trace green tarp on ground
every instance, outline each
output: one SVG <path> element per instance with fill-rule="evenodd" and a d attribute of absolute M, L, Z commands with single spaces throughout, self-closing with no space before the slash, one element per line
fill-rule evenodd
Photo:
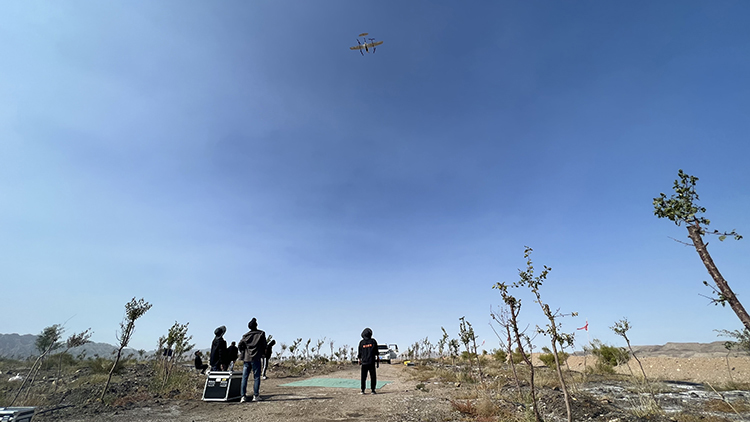
<path fill-rule="evenodd" d="M 360 380 L 335 378 L 334 378 L 313 378 L 280 385 L 282 386 L 301 387 L 322 387 L 345 388 L 351 388 L 360 389 L 361 385 Z M 380 389 L 385 385 L 391 383 L 391 381 L 378 381 L 376 389 Z M 370 380 L 368 379 L 366 384 L 369 390 Z"/>

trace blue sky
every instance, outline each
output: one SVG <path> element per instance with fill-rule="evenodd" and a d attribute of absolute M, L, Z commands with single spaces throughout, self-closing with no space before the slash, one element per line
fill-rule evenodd
<path fill-rule="evenodd" d="M 150 350 L 174 322 L 188 323 L 199 348 L 209 347 L 215 327 L 226 324 L 228 340 L 238 340 L 252 317 L 280 342 L 325 337 L 338 345 L 356 345 L 363 327 L 371 327 L 377 340 L 406 346 L 425 337 L 437 342 L 441 325 L 457 338 L 459 318 L 466 315 L 488 350 L 498 345 L 488 325 L 490 307 L 502 303 L 493 283 L 516 281 L 525 245 L 533 247 L 535 265 L 554 268 L 541 293 L 551 306 L 580 316 L 563 322 L 569 332 L 589 321 L 589 337 L 620 344 L 607 327 L 624 316 L 631 320 L 633 344 L 718 340 L 713 330 L 742 327 L 730 309 L 709 305 L 702 280 L 710 280 L 695 251 L 669 238 L 686 240 L 686 229 L 653 217 L 652 198 L 670 190 L 679 168 L 700 178 L 698 189 L 714 228 L 750 235 L 749 155 L 750 109 L 750 5 L 746 2 L 380 2 L 376 3 L 263 1 L 54 2 L 27 1 L 0 4 L 0 261 L 3 298 L 0 333 L 38 333 L 47 325 L 67 321 L 68 333 L 92 327 L 95 341 L 113 342 L 127 300 L 144 297 L 154 306 L 138 323 L 131 346 Z M 741 300 L 750 297 L 748 241 L 711 241 L 708 249 Z M 360 31 L 384 41 L 375 54 L 364 56 L 349 49 Z M 517 292 L 523 301 L 522 322 L 532 327 L 545 321 L 527 293 Z M 586 341 L 584 331 L 578 331 L 578 347 Z"/>

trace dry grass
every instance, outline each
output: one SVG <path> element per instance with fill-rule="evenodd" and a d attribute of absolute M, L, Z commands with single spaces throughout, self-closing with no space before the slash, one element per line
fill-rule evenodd
<path fill-rule="evenodd" d="M 730 402 L 718 399 L 712 399 L 707 401 L 704 408 L 707 411 L 727 413 L 746 412 L 750 410 L 750 407 L 746 401 L 737 400 Z"/>
<path fill-rule="evenodd" d="M 663 410 L 659 405 L 649 394 L 641 394 L 630 400 L 632 408 L 631 413 L 639 418 L 650 419 L 661 417 L 665 414 Z"/>
<path fill-rule="evenodd" d="M 152 399 L 152 395 L 145 391 L 142 391 L 134 393 L 122 397 L 118 397 L 113 400 L 111 404 L 114 406 L 125 406 L 131 404 L 143 402 L 147 401 Z"/>
<path fill-rule="evenodd" d="M 750 391 L 750 382 L 728 382 L 715 385 L 711 384 L 716 391 L 730 391 L 735 390 Z"/>
<path fill-rule="evenodd" d="M 692 413 L 686 412 L 682 412 L 671 416 L 672 420 L 676 422 L 731 422 L 731 420 L 720 416 L 704 415 L 699 415 Z"/>
<path fill-rule="evenodd" d="M 518 415 L 514 409 L 500 406 L 490 398 L 485 395 L 473 400 L 469 399 L 460 399 L 450 400 L 451 407 L 463 415 L 468 416 L 479 422 L 501 421 L 514 422 L 519 422 L 524 420 L 523 415 Z"/>

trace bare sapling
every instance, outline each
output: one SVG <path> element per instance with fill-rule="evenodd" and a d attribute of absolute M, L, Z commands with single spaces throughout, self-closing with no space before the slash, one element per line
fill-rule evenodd
<path fill-rule="evenodd" d="M 296 356 L 297 354 L 300 350 L 300 344 L 302 343 L 303 339 L 301 338 L 297 338 L 289 347 L 289 351 L 291 355 L 291 360 L 296 360 Z"/>
<path fill-rule="evenodd" d="M 715 304 L 724 306 L 728 303 L 746 329 L 750 330 L 750 316 L 716 266 L 707 249 L 708 244 L 704 242 L 703 237 L 708 234 L 717 235 L 721 242 L 731 235 L 736 240 L 741 240 L 742 236 L 733 231 L 729 232 L 720 232 L 716 230 L 709 232 L 705 229 L 711 222 L 701 215 L 706 212 L 706 208 L 697 205 L 699 197 L 695 189 L 698 178 L 685 173 L 680 169 L 678 173 L 679 180 L 675 180 L 673 188 L 675 192 L 669 199 L 663 192 L 653 200 L 654 214 L 659 218 L 667 218 L 679 226 L 684 223 L 687 229 L 689 239 L 693 242 L 687 244 L 694 247 L 715 284 L 714 292 L 717 297 L 711 300 Z M 709 286 L 708 282 L 704 281 L 705 286 Z"/>
<path fill-rule="evenodd" d="M 450 338 L 447 332 L 444 327 L 441 326 L 441 331 L 442 329 L 443 334 L 441 338 L 437 343 L 438 355 L 439 361 L 440 359 L 441 365 L 445 356 L 445 352 L 448 345 L 448 342 Z"/>
<path fill-rule="evenodd" d="M 305 360 L 309 360 L 310 356 L 310 345 L 312 341 L 310 337 L 306 342 L 305 345 L 304 354 L 304 358 Z"/>
<path fill-rule="evenodd" d="M 135 330 L 135 322 L 147 312 L 153 306 L 142 298 L 139 301 L 134 298 L 125 305 L 125 315 L 120 325 L 120 332 L 116 334 L 119 345 L 115 360 L 109 373 L 107 380 L 99 398 L 102 403 L 104 401 L 104 397 L 111 381 L 112 376 L 121 358 L 123 349 L 127 347 Z"/>
<path fill-rule="evenodd" d="M 407 350 L 407 354 L 409 355 L 411 359 L 418 360 L 420 357 L 421 342 L 417 341 L 410 348 L 411 352 L 409 353 Z"/>
<path fill-rule="evenodd" d="M 460 349 L 460 344 L 458 340 L 459 339 L 453 339 L 449 340 L 448 345 L 449 352 L 452 360 L 452 364 L 455 368 L 455 362 L 459 355 Z"/>
<path fill-rule="evenodd" d="M 326 337 L 321 338 L 323 339 L 318 339 L 316 343 L 316 352 L 314 358 L 319 359 L 322 355 L 323 351 L 322 350 L 323 345 L 326 343 Z"/>
<path fill-rule="evenodd" d="M 633 327 L 631 327 L 627 318 L 623 318 L 618 321 L 611 327 L 608 327 L 616 334 L 624 338 L 631 354 L 635 359 L 638 364 L 645 383 L 649 385 L 648 379 L 642 364 L 640 360 L 635 352 L 632 347 L 627 332 Z M 652 394 L 653 397 L 653 391 Z"/>
<path fill-rule="evenodd" d="M 729 340 L 724 342 L 724 346 L 727 351 L 725 358 L 729 378 L 731 383 L 734 383 L 732 372 L 729 361 L 730 354 L 734 351 L 739 351 L 750 355 L 750 330 L 745 329 L 741 331 L 739 330 L 715 330 L 718 334 L 718 336 L 725 337 L 730 337 L 736 339 L 733 341 Z"/>
<path fill-rule="evenodd" d="M 349 346 L 345 344 L 345 345 L 339 347 L 336 353 L 337 360 L 341 361 L 345 361 L 347 358 L 347 350 L 349 350 Z"/>
<path fill-rule="evenodd" d="M 43 329 L 42 333 L 36 339 L 35 345 L 40 354 L 37 358 L 27 374 L 13 399 L 10 404 L 11 407 L 18 398 L 26 383 L 26 381 L 30 379 L 26 397 L 28 396 L 28 391 L 30 391 L 36 376 L 45 358 L 51 351 L 55 350 L 61 346 L 60 339 L 64 330 L 60 324 L 54 324 Z"/>
<path fill-rule="evenodd" d="M 467 351 L 470 362 L 473 357 L 476 361 L 480 383 L 483 382 L 483 373 L 476 343 L 477 337 L 470 322 L 465 319 L 465 317 L 461 317 L 460 320 L 459 332 L 461 341 L 464 345 Z"/>
<path fill-rule="evenodd" d="M 513 355 L 512 348 L 512 338 L 509 317 L 507 308 L 502 308 L 498 316 L 491 308 L 490 315 L 506 332 L 506 337 L 504 341 L 495 329 L 491 322 L 489 324 L 493 331 L 496 335 L 501 344 L 505 346 L 507 351 L 507 359 L 509 360 L 517 390 L 520 398 L 522 391 L 520 382 L 512 355 Z"/>
<path fill-rule="evenodd" d="M 189 322 L 182 325 L 176 321 L 165 336 L 160 337 L 159 342 L 160 347 L 156 350 L 164 349 L 168 353 L 163 353 L 162 382 L 162 388 L 166 387 L 172 374 L 175 364 L 185 357 L 183 356 L 192 350 L 195 345 L 190 343 L 192 336 L 187 336 Z"/>
<path fill-rule="evenodd" d="M 423 353 L 423 359 L 430 360 L 433 354 L 434 346 L 429 340 L 428 337 L 425 337 L 421 342 L 421 346 Z"/>
<path fill-rule="evenodd" d="M 535 373 L 530 352 L 526 352 L 524 344 L 524 338 L 529 345 L 531 340 L 525 334 L 521 333 L 518 327 L 518 317 L 521 307 L 521 301 L 508 293 L 508 284 L 498 282 L 492 287 L 499 290 L 504 303 L 508 306 L 510 327 L 517 346 L 517 350 L 521 354 L 522 358 L 529 368 L 530 377 L 529 381 L 530 385 L 530 392 L 532 400 L 532 404 L 535 420 L 539 422 L 543 421 L 539 412 L 535 388 Z"/>
<path fill-rule="evenodd" d="M 57 378 L 58 382 L 55 383 L 55 392 L 58 386 L 62 370 L 62 358 L 64 354 L 68 353 L 70 349 L 77 347 L 83 346 L 89 342 L 92 335 L 91 328 L 76 334 L 75 333 L 68 337 L 65 344 L 65 350 L 61 353 L 60 353 Z"/>
<path fill-rule="evenodd" d="M 537 326 L 537 331 L 542 334 L 549 337 L 555 362 L 556 370 L 563 394 L 566 407 L 567 417 L 568 422 L 572 422 L 572 413 L 570 405 L 570 398 L 562 371 L 562 367 L 559 358 L 557 346 L 559 343 L 563 348 L 566 344 L 572 346 L 574 339 L 573 334 L 563 333 L 557 319 L 564 316 L 558 311 L 552 312 L 548 304 L 544 303 L 541 297 L 540 288 L 546 280 L 551 268 L 545 265 L 541 273 L 537 276 L 534 275 L 534 268 L 530 256 L 533 249 L 525 246 L 524 256 L 527 260 L 527 266 L 526 270 L 519 270 L 520 281 L 514 283 L 514 287 L 527 287 L 535 295 L 537 304 L 538 303 L 549 322 L 544 328 Z M 576 316 L 576 313 L 571 313 L 570 316 Z"/>

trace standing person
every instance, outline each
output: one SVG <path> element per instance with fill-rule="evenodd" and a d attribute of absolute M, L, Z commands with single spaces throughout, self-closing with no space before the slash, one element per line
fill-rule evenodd
<path fill-rule="evenodd" d="M 195 358 L 194 363 L 196 370 L 200 370 L 201 374 L 205 374 L 205 370 L 208 369 L 208 365 L 203 363 L 201 356 L 202 352 L 199 350 L 195 352 Z"/>
<path fill-rule="evenodd" d="M 226 354 L 227 344 L 223 337 L 226 331 L 226 326 L 220 326 L 214 331 L 215 337 L 212 343 L 210 355 L 210 363 L 211 371 L 222 371 L 226 369 L 223 365 L 226 358 Z"/>
<path fill-rule="evenodd" d="M 224 365 L 227 371 L 233 371 L 234 364 L 238 357 L 238 349 L 235 342 L 232 342 L 230 346 L 226 349 L 226 359 Z"/>
<path fill-rule="evenodd" d="M 239 348 L 240 358 L 243 362 L 243 375 L 241 385 L 241 402 L 246 402 L 247 383 L 251 368 L 254 380 L 252 401 L 260 401 L 259 391 L 261 380 L 261 360 L 264 355 L 267 346 L 265 332 L 257 329 L 257 321 L 254 317 L 248 324 L 249 331 L 245 333 L 239 343 Z"/>
<path fill-rule="evenodd" d="M 265 380 L 267 379 L 266 373 L 267 375 L 267 370 L 269 365 L 269 361 L 272 355 L 272 349 L 273 347 L 276 343 L 276 341 L 272 339 L 268 344 L 265 350 L 263 362 L 262 379 Z"/>
<path fill-rule="evenodd" d="M 377 379 L 376 374 L 376 367 L 379 367 L 378 350 L 378 345 L 376 340 L 372 338 L 373 331 L 369 328 L 365 328 L 361 334 L 362 338 L 359 344 L 358 351 L 358 358 L 361 369 L 361 394 L 365 394 L 367 374 L 370 373 L 371 385 L 371 390 L 372 394 L 376 394 Z"/>

